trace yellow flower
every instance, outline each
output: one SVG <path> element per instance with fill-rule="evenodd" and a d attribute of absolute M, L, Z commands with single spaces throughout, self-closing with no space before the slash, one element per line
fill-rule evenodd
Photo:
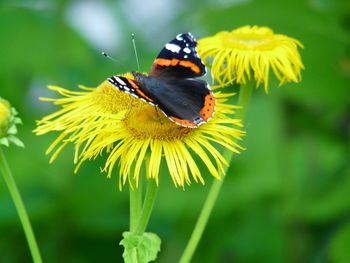
<path fill-rule="evenodd" d="M 41 100 L 54 102 L 63 108 L 37 122 L 38 126 L 34 131 L 38 136 L 55 130 L 60 132 L 57 138 L 51 145 L 46 153 L 52 153 L 51 163 L 68 143 L 73 143 L 75 147 L 75 154 L 76 172 L 84 161 L 96 158 L 100 155 L 105 154 L 107 159 L 103 170 L 110 177 L 115 167 L 119 165 L 120 188 L 132 175 L 137 185 L 142 165 L 146 166 L 146 175 L 148 179 L 152 178 L 158 183 L 161 163 L 166 163 L 171 178 L 176 186 L 183 186 L 190 183 L 190 175 L 197 182 L 204 182 L 201 172 L 198 167 L 198 157 L 202 160 L 211 175 L 219 179 L 224 172 L 223 166 L 228 164 L 220 152 L 219 148 L 226 148 L 238 154 L 241 148 L 234 140 L 240 140 L 245 133 L 236 128 L 242 126 L 240 120 L 228 118 L 227 114 L 232 114 L 236 107 L 224 104 L 228 96 L 217 92 L 217 114 L 208 122 L 195 129 L 182 127 L 169 120 L 153 106 L 138 99 L 134 99 L 130 102 L 131 96 L 118 90 L 106 81 L 96 88 L 79 87 L 82 91 L 75 92 L 52 86 L 48 87 L 64 96 L 63 98 L 51 99 L 45 98 Z M 145 165 L 146 159 L 149 164 Z"/>
<path fill-rule="evenodd" d="M 299 82 L 301 77 L 300 74 L 301 69 L 304 69 L 298 49 L 298 46 L 303 48 L 303 45 L 297 40 L 284 35 L 276 34 L 269 28 L 265 27 L 252 26 L 244 26 L 230 32 L 226 31 L 222 31 L 211 37 L 203 38 L 198 41 L 198 52 L 202 57 L 206 64 L 210 64 L 213 79 L 217 80 L 219 84 L 223 86 L 235 82 L 241 84 L 245 84 L 252 76 L 256 81 L 258 86 L 263 83 L 266 94 L 268 91 L 268 84 L 270 68 L 271 68 L 276 77 L 280 80 L 280 85 L 290 81 Z"/>

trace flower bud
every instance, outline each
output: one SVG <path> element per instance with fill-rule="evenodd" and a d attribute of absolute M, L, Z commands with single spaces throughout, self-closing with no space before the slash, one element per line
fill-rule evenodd
<path fill-rule="evenodd" d="M 5 137 L 7 134 L 7 132 L 11 125 L 11 107 L 7 100 L 0 98 L 0 138 Z"/>
<path fill-rule="evenodd" d="M 22 124 L 21 119 L 16 116 L 17 115 L 17 111 L 12 107 L 11 106 L 9 102 L 4 99 L 3 100 L 0 96 L 0 146 L 2 145 L 9 146 L 11 142 L 12 143 L 18 146 L 23 147 L 24 147 L 24 145 L 22 141 L 16 137 L 17 131 L 16 124 Z"/>

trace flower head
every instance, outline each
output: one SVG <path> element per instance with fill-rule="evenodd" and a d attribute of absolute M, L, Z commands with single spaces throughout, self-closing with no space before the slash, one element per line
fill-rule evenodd
<path fill-rule="evenodd" d="M 20 124 L 22 123 L 20 118 L 16 116 L 18 114 L 16 110 L 12 107 L 11 106 L 9 102 L 5 100 L 0 97 L 0 145 L 4 145 L 9 146 L 10 141 L 11 142 L 18 146 L 23 147 L 24 145 L 21 140 L 20 140 L 16 137 L 17 131 L 16 124 Z"/>
<path fill-rule="evenodd" d="M 240 147 L 233 139 L 241 139 L 244 133 L 232 126 L 241 127 L 240 120 L 228 118 L 226 114 L 231 114 L 236 107 L 223 104 L 227 96 L 216 92 L 218 102 L 217 109 L 218 113 L 208 122 L 195 129 L 182 127 L 168 120 L 160 111 L 156 111 L 155 107 L 138 99 L 131 99 L 131 96 L 116 89 L 107 80 L 96 88 L 79 87 L 83 91 L 73 92 L 57 87 L 50 86 L 49 88 L 58 92 L 65 97 L 56 99 L 41 99 L 61 105 L 62 109 L 38 121 L 38 126 L 34 132 L 39 135 L 54 131 L 60 131 L 59 135 L 49 148 L 47 154 L 53 152 L 51 159 L 52 162 L 67 143 L 75 144 L 75 154 L 76 172 L 84 161 L 105 154 L 107 159 L 103 169 L 110 178 L 115 167 L 119 165 L 120 187 L 132 176 L 138 182 L 141 169 L 145 166 L 147 178 L 155 179 L 158 184 L 160 167 L 162 163 L 166 163 L 170 176 L 176 186 L 183 186 L 190 183 L 190 175 L 196 181 L 204 182 L 197 164 L 196 155 L 200 158 L 214 177 L 219 178 L 224 171 L 223 165 L 228 165 L 217 147 L 225 147 L 235 152 L 239 152 Z"/>
<path fill-rule="evenodd" d="M 303 46 L 298 40 L 282 35 L 274 33 L 270 28 L 254 26 L 244 26 L 230 32 L 226 31 L 222 31 L 211 37 L 203 38 L 198 41 L 198 51 L 204 60 L 211 68 L 213 79 L 217 80 L 219 84 L 223 86 L 233 82 L 244 84 L 252 77 L 256 80 L 257 86 L 263 83 L 265 91 L 268 92 L 268 84 L 270 68 L 280 81 L 280 85 L 291 81 L 296 82 L 300 82 L 300 71 L 304 68 L 298 50 L 298 46 L 302 48 Z"/>

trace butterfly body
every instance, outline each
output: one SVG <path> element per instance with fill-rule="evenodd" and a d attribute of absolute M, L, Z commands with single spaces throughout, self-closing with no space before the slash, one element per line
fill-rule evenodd
<path fill-rule="evenodd" d="M 119 76 L 115 76 L 108 79 L 111 84 L 120 90 L 131 94 L 136 97 L 146 101 L 153 105 L 158 106 L 169 119 L 180 125 L 185 127 L 196 128 L 201 124 L 206 122 L 213 116 L 215 109 L 215 98 L 207 82 L 196 78 L 206 73 L 205 67 L 198 55 L 196 49 L 197 43 L 191 33 L 177 35 L 175 39 L 167 43 L 154 62 L 151 71 L 149 75 L 133 72 L 134 80 Z"/>

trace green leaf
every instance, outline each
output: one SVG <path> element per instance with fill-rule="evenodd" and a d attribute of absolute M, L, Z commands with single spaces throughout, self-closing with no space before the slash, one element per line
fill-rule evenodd
<path fill-rule="evenodd" d="M 156 234 L 152 233 L 143 233 L 142 235 L 138 235 L 128 232 L 123 232 L 123 239 L 120 243 L 124 248 L 123 258 L 125 263 L 147 263 L 155 260 L 160 249 L 161 240 Z"/>

